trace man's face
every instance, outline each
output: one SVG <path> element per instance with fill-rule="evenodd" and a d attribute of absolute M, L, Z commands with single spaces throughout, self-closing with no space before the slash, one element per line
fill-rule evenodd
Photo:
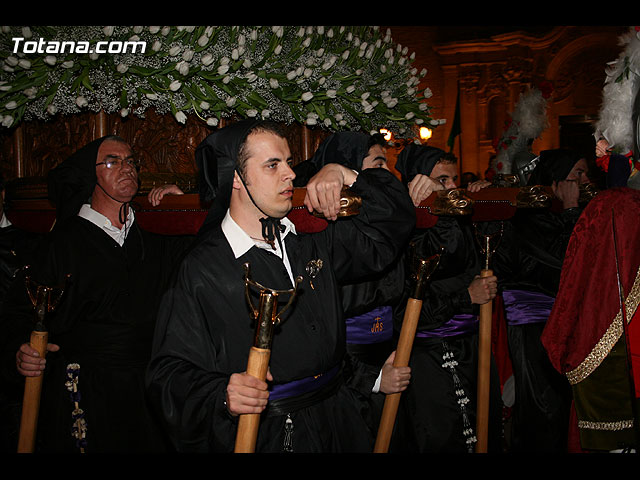
<path fill-rule="evenodd" d="M 249 154 L 246 164 L 244 178 L 251 196 L 259 207 L 268 215 L 278 219 L 283 217 L 292 209 L 293 186 L 292 182 L 296 175 L 290 167 L 291 155 L 287 140 L 269 132 L 256 132 L 249 135 L 246 146 Z M 255 208 L 245 192 L 244 199 L 245 205 L 251 208 Z M 236 187 L 240 187 L 239 183 L 235 182 Z"/>
<path fill-rule="evenodd" d="M 457 186 L 458 175 L 457 174 L 457 163 L 448 163 L 438 162 L 434 167 L 429 176 L 430 178 L 439 183 L 446 189 L 456 188 Z"/>
<path fill-rule="evenodd" d="M 588 177 L 588 167 L 587 163 L 585 159 L 580 159 L 574 166 L 566 178 L 568 180 L 577 181 L 578 184 L 590 183 L 590 179 Z"/>
<path fill-rule="evenodd" d="M 367 156 L 363 160 L 362 166 L 362 170 L 369 168 L 383 168 L 389 170 L 387 163 L 386 154 L 385 149 L 380 145 L 373 145 L 369 150 Z"/>
<path fill-rule="evenodd" d="M 131 200 L 135 195 L 138 189 L 138 176 L 136 168 L 127 164 L 124 160 L 133 158 L 132 151 L 130 147 L 126 144 L 118 141 L 106 140 L 99 147 L 96 164 L 96 169 L 97 181 L 106 192 L 118 201 L 127 202 Z M 119 163 L 109 168 L 101 163 L 109 160 L 115 160 Z"/>

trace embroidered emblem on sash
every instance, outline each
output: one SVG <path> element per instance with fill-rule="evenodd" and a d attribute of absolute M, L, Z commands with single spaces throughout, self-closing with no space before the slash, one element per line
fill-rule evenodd
<path fill-rule="evenodd" d="M 371 329 L 371 333 L 376 334 L 384 331 L 384 326 L 380 316 L 376 316 L 372 325 Z"/>

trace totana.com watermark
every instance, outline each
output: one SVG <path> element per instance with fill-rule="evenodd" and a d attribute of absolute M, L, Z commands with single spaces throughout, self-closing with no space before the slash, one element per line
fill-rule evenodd
<path fill-rule="evenodd" d="M 146 53 L 146 41 L 98 41 L 93 44 L 87 41 L 66 41 L 46 40 L 42 38 L 35 40 L 26 40 L 22 37 L 13 37 L 13 53 L 34 54 L 63 54 L 67 53 L 86 54 L 104 54 Z"/>

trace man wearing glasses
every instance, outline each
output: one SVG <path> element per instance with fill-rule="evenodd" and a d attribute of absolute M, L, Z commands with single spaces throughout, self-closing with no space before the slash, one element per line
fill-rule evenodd
<path fill-rule="evenodd" d="M 56 223 L 37 259 L 28 271 L 33 281 L 46 286 L 64 286 L 66 275 L 71 276 L 58 307 L 48 318 L 49 345 L 46 358 L 39 358 L 27 342 L 33 325 L 33 310 L 23 280 L 14 282 L 9 296 L 13 299 L 1 319 L 2 336 L 6 339 L 3 368 L 12 363 L 14 382 L 29 376 L 44 375 L 36 448 L 36 452 L 156 452 L 165 450 L 164 440 L 147 405 L 144 390 L 144 374 L 149 357 L 157 308 L 172 271 L 192 238 L 160 236 L 144 231 L 138 226 L 130 203 L 138 189 L 138 164 L 129 145 L 119 137 L 108 136 L 94 141 L 79 150 L 49 173 L 49 195 L 56 208 Z"/>

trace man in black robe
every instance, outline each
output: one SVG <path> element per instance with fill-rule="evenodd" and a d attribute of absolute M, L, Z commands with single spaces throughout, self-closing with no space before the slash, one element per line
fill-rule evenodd
<path fill-rule="evenodd" d="M 22 277 L 15 281 L 2 320 L 2 328 L 9 347 L 4 351 L 5 369 L 12 358 L 14 379 L 45 374 L 36 447 L 36 452 L 164 452 L 169 446 L 147 404 L 144 385 L 144 374 L 149 357 L 157 307 L 177 259 L 190 242 L 188 237 L 167 237 L 146 233 L 137 224 L 130 203 L 138 188 L 137 163 L 128 144 L 118 137 L 108 136 L 94 141 L 79 150 L 49 173 L 49 194 L 57 209 L 56 225 L 28 272 L 32 280 L 43 285 L 66 288 L 58 307 L 46 320 L 49 337 L 47 358 L 40 358 L 28 342 L 34 323 L 33 310 Z M 70 283 L 65 284 L 66 275 L 71 275 Z M 75 381 L 77 392 L 69 389 Z"/>
<path fill-rule="evenodd" d="M 403 394 L 397 425 L 397 435 L 390 447 L 390 452 L 415 451 L 423 453 L 458 453 L 473 452 L 475 444 L 478 341 L 478 317 L 479 305 L 489 302 L 496 296 L 497 278 L 493 276 L 483 278 L 479 276 L 482 266 L 479 244 L 476 240 L 472 224 L 467 216 L 440 216 L 432 227 L 415 230 L 411 239 L 413 254 L 424 259 L 441 252 L 440 262 L 427 284 L 410 361 L 412 375 L 410 385 Z M 434 191 L 455 188 L 457 180 L 457 158 L 431 146 L 410 144 L 400 153 L 396 166 L 416 206 Z M 501 408 L 497 375 L 492 369 L 489 436 L 489 452 L 501 451 Z M 401 330 L 406 300 L 413 290 L 408 282 L 404 300 L 399 302 L 394 317 L 394 327 Z M 478 182 L 467 186 L 475 191 L 484 186 L 486 182 Z"/>
<path fill-rule="evenodd" d="M 340 293 L 346 325 L 347 352 L 360 361 L 381 369 L 378 373 L 372 372 L 371 383 L 372 387 L 370 420 L 373 432 L 377 432 L 381 413 L 386 394 L 398 393 L 405 390 L 410 380 L 410 367 L 394 367 L 393 306 L 401 299 L 405 277 L 404 258 L 400 254 L 388 267 L 355 283 L 344 284 L 340 286 Z M 324 166 L 330 163 L 337 163 L 358 172 L 371 168 L 381 168 L 389 170 L 386 155 L 387 142 L 381 133 L 370 134 L 359 132 L 346 131 L 333 133 L 322 142 L 311 158 L 294 166 L 295 173 L 294 186 L 305 186 L 310 178 Z"/>
<path fill-rule="evenodd" d="M 256 452 L 366 452 L 372 449 L 372 438 L 361 412 L 370 385 L 357 383 L 357 371 L 345 359 L 345 329 L 338 289 L 339 283 L 352 281 L 385 268 L 395 258 L 414 225 L 416 215 L 401 183 L 388 170 L 372 169 L 358 173 L 335 163 L 324 167 L 307 185 L 306 208 L 321 212 L 330 223 L 323 232 L 299 235 L 285 216 L 292 207 L 291 197 L 294 174 L 288 164 L 291 156 L 286 137 L 271 125 L 251 120 L 232 124 L 209 136 L 198 149 L 198 160 L 215 198 L 198 244 L 183 261 L 175 283 L 163 300 L 148 376 L 148 387 L 163 416 L 168 430 L 179 452 L 233 452 L 239 414 L 261 413 Z M 250 263 L 251 279 L 271 289 L 292 289 L 295 276 L 303 276 L 293 303 L 274 334 L 267 383 L 245 373 L 254 334 L 243 278 L 243 263 Z M 357 216 L 337 220 L 340 189 L 346 184 L 362 199 L 362 208 Z"/>
<path fill-rule="evenodd" d="M 496 263 L 503 267 L 499 285 L 504 307 L 510 356 L 513 373 L 515 400 L 512 410 L 512 420 L 508 435 L 510 439 L 509 451 L 528 452 L 566 453 L 571 399 L 571 390 L 566 378 L 554 369 L 540 339 L 554 304 L 559 285 L 564 257 L 571 234 L 584 207 L 579 201 L 580 185 L 589 182 L 587 162 L 577 153 L 564 148 L 541 151 L 539 161 L 527 181 L 527 186 L 540 185 L 551 187 L 558 201 L 550 208 L 520 208 L 506 225 L 504 238 L 500 248 L 496 253 Z"/>

